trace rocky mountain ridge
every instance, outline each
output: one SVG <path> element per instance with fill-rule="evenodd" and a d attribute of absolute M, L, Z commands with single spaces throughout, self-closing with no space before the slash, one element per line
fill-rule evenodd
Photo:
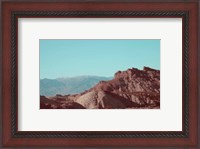
<path fill-rule="evenodd" d="M 70 94 L 77 94 L 82 92 L 88 89 L 89 89 L 95 85 L 100 81 L 103 80 L 107 81 L 113 79 L 110 77 L 92 76 L 80 76 L 76 77 L 59 78 L 55 79 L 46 79 L 48 78 L 42 79 L 40 81 L 40 95 L 47 96 L 54 96 L 57 94 L 63 95 Z"/>
<path fill-rule="evenodd" d="M 147 67 L 143 67 L 145 69 L 141 70 L 134 68 L 129 69 L 125 71 L 120 71 L 116 72 L 113 79 L 108 81 L 101 81 L 93 87 L 88 90 L 83 92 L 79 94 L 69 95 L 58 95 L 50 97 L 41 96 L 40 108 L 43 109 L 53 108 L 72 109 L 85 109 L 83 108 L 90 109 L 125 109 L 129 108 L 133 109 L 144 108 L 142 109 L 156 108 L 160 108 L 160 71 Z"/>

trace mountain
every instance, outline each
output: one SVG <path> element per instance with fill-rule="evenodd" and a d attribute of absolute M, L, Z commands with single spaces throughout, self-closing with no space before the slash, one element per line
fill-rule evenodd
<path fill-rule="evenodd" d="M 143 67 L 145 69 L 141 70 L 134 68 L 129 69 L 125 71 L 120 71 L 116 72 L 113 79 L 108 81 L 101 81 L 93 87 L 81 93 L 72 95 L 63 95 L 65 96 L 60 95 L 49 97 L 41 96 L 40 109 L 53 108 L 79 109 L 83 108 L 90 109 L 123 109 L 128 108 L 132 109 L 132 108 L 136 109 L 141 108 L 145 109 L 156 108 L 160 108 L 160 70 L 156 70 L 148 67 Z"/>
<path fill-rule="evenodd" d="M 40 80 L 40 95 L 47 96 L 54 96 L 57 94 L 65 95 L 66 94 L 75 94 L 80 93 L 86 90 L 87 90 L 97 84 L 99 81 L 104 80 L 108 80 L 112 79 L 111 77 L 107 77 L 91 76 L 80 76 L 78 77 L 66 78 L 48 79 L 45 78 Z"/>

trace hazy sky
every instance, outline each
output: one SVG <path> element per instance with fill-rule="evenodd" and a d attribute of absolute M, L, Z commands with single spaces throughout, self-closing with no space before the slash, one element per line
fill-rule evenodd
<path fill-rule="evenodd" d="M 71 77 L 84 75 L 88 75 L 103 76 L 108 77 L 113 76 L 116 71 L 121 70 L 126 70 L 133 67 L 141 69 L 145 66 L 151 67 L 156 69 L 160 69 L 160 40 L 58 40 L 40 39 L 40 79 L 46 78 L 50 79 L 64 77 Z"/>

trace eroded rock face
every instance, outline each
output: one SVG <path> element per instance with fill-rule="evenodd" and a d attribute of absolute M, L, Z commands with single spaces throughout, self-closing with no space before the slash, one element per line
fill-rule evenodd
<path fill-rule="evenodd" d="M 78 103 L 74 102 L 75 101 L 65 99 L 65 98 L 64 96 L 62 100 L 54 98 L 50 98 L 50 99 L 44 96 L 40 96 L 40 109 L 84 109 L 86 108 Z"/>
<path fill-rule="evenodd" d="M 117 93 L 118 92 L 127 92 L 125 93 L 132 92 L 155 92 L 159 93 L 160 89 L 160 72 L 159 70 L 155 70 L 147 67 L 144 67 L 144 70 L 140 70 L 133 68 L 126 71 L 121 72 L 121 71 L 116 73 L 114 79 L 110 81 L 105 81 L 101 82 L 94 87 L 95 88 Z"/>
<path fill-rule="evenodd" d="M 87 93 L 83 95 L 78 98 L 77 98 L 76 102 L 80 104 L 86 108 L 89 109 L 117 109 L 115 108 L 122 109 L 127 107 L 121 102 L 122 97 L 116 97 L 114 94 L 107 92 L 102 91 L 104 90 L 98 91 L 92 90 L 94 91 L 87 92 Z"/>
<path fill-rule="evenodd" d="M 139 70 L 135 68 L 129 69 L 125 71 L 120 71 L 116 72 L 113 79 L 109 81 L 101 81 L 96 85 L 92 88 L 80 94 L 61 96 L 61 94 L 47 99 L 51 101 L 46 101 L 47 97 L 41 97 L 41 102 L 44 102 L 43 98 L 45 98 L 45 103 L 51 103 L 54 109 L 55 107 L 68 108 L 74 108 L 79 107 L 77 108 L 96 109 L 113 109 L 136 108 L 160 108 L 160 71 L 145 66 L 143 70 Z M 53 104 L 52 102 L 57 102 Z M 40 106 L 43 107 L 45 106 Z"/>
<path fill-rule="evenodd" d="M 88 109 L 97 109 L 99 108 L 98 97 L 98 92 L 94 91 L 90 91 L 92 92 L 88 92 L 77 98 L 75 101 L 83 106 Z"/>

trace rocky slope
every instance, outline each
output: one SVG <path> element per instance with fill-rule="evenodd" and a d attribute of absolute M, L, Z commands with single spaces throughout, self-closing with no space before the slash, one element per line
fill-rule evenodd
<path fill-rule="evenodd" d="M 88 90 L 79 94 L 69 95 L 61 96 L 63 95 L 58 95 L 50 97 L 41 96 L 40 108 L 43 109 L 51 108 L 78 109 L 84 109 L 82 108 L 91 109 L 114 109 L 137 108 L 143 108 L 147 109 L 152 108 L 160 108 L 160 71 L 145 66 L 143 70 L 139 70 L 135 68 L 129 69 L 125 71 L 120 71 L 116 72 L 114 78 L 109 81 L 101 81 L 96 85 Z"/>

